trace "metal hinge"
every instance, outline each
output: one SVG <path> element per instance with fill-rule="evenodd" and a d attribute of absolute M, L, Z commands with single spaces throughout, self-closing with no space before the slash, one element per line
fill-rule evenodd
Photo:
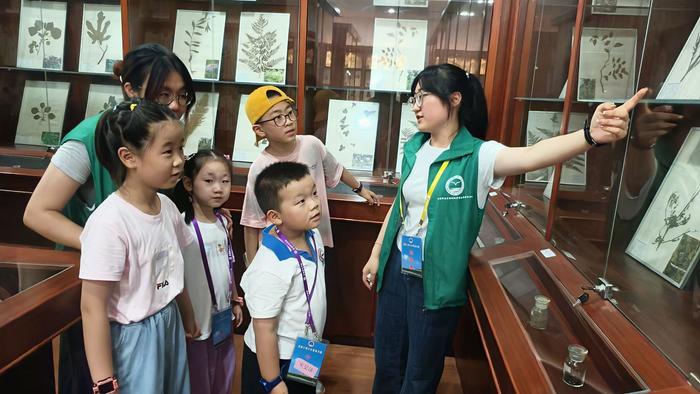
<path fill-rule="evenodd" d="M 700 390 L 700 378 L 696 373 L 692 372 L 690 372 L 690 378 L 689 382 L 695 389 Z"/>

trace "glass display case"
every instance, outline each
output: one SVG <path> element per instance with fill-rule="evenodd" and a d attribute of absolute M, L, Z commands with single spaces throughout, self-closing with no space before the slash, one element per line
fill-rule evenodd
<path fill-rule="evenodd" d="M 700 255 L 700 110 L 700 3 L 694 0 L 615 0 L 538 0 L 524 4 L 518 11 L 518 32 L 522 37 L 521 61 L 510 76 L 513 82 L 509 141 L 510 145 L 527 146 L 556 133 L 578 130 L 599 104 L 605 102 L 621 103 L 643 87 L 651 88 L 648 95 L 632 112 L 628 137 L 616 143 L 596 148 L 558 167 L 526 174 L 513 181 L 506 193 L 512 201 L 522 203 L 520 210 L 592 284 L 601 283 L 602 278 L 613 284 L 616 290 L 611 301 L 696 387 L 700 387 L 700 358 L 694 349 L 700 348 L 700 276 L 698 266 Z"/>

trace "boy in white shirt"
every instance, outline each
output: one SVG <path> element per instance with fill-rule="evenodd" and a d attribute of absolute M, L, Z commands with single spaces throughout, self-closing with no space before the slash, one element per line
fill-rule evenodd
<path fill-rule="evenodd" d="M 244 336 L 245 343 L 242 366 L 242 393 L 315 393 L 315 387 L 287 380 L 285 375 L 298 337 L 314 335 L 320 339 L 325 324 L 326 312 L 325 262 L 323 240 L 316 227 L 320 224 L 321 214 L 320 203 L 315 183 L 306 165 L 294 162 L 277 162 L 264 169 L 258 176 L 255 183 L 255 194 L 259 204 L 271 225 L 263 230 L 260 249 L 242 278 L 241 283 L 252 321 Z M 307 302 L 307 288 L 312 301 Z"/>

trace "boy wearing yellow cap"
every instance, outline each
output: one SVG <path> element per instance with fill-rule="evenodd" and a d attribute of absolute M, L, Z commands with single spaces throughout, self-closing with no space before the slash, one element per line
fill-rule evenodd
<path fill-rule="evenodd" d="M 333 157 L 322 142 L 312 135 L 297 135 L 296 118 L 296 111 L 293 106 L 294 100 L 277 87 L 267 85 L 257 88 L 250 95 L 246 103 L 245 109 L 256 137 L 256 143 L 267 138 L 268 146 L 256 159 L 250 167 L 242 212 L 241 224 L 244 228 L 245 245 L 248 262 L 252 261 L 258 249 L 260 231 L 269 224 L 257 201 L 254 190 L 255 181 L 259 173 L 271 164 L 280 161 L 291 161 L 306 164 L 316 184 L 321 206 L 321 221 L 318 228 L 325 246 L 334 247 L 331 229 L 326 187 L 333 188 L 341 181 L 371 204 L 379 204 L 377 196 L 369 190 L 363 187 L 361 183 Z"/>

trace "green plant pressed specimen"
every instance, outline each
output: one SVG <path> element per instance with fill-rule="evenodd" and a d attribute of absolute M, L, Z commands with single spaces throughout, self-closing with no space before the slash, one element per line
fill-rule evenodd
<path fill-rule="evenodd" d="M 97 62 L 98 66 L 102 62 L 109 47 L 107 44 L 103 48 L 103 44 L 109 40 L 113 36 L 107 34 L 111 21 L 105 21 L 106 17 L 104 15 L 103 11 L 98 11 L 97 17 L 96 28 L 91 21 L 86 21 L 87 33 L 88 37 L 92 40 L 91 44 L 97 44 L 99 48 L 102 52 L 100 57 Z"/>

